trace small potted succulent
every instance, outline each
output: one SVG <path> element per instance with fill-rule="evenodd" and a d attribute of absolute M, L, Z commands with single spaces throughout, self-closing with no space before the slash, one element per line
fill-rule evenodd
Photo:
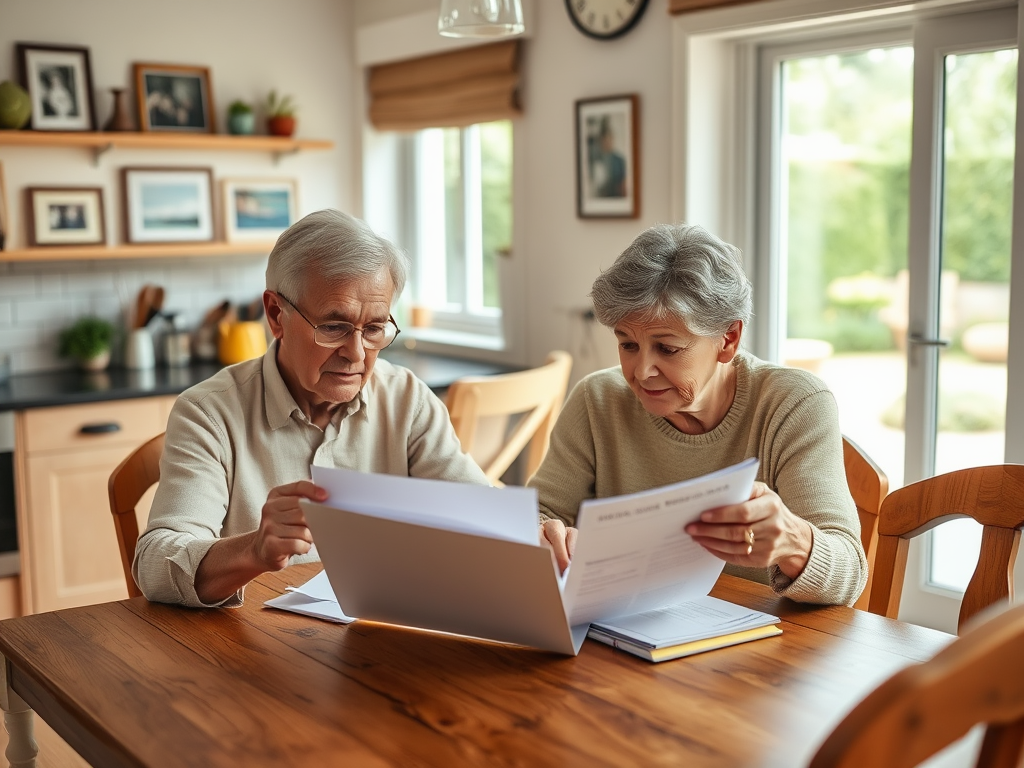
<path fill-rule="evenodd" d="M 114 326 L 104 319 L 90 316 L 79 319 L 71 326 L 61 331 L 59 339 L 59 353 L 61 357 L 74 357 L 83 370 L 92 371 L 102 371 L 109 365 L 111 344 L 114 334 Z"/>
<path fill-rule="evenodd" d="M 271 90 L 266 100 L 265 109 L 267 117 L 267 123 L 268 133 L 272 135 L 289 137 L 295 132 L 295 105 L 293 99 L 290 95 L 285 95 L 279 98 L 276 90 Z"/>
<path fill-rule="evenodd" d="M 230 134 L 237 135 L 250 135 L 254 133 L 255 123 L 255 115 L 251 105 L 244 101 L 240 100 L 235 100 L 229 105 L 228 112 L 228 130 Z"/>

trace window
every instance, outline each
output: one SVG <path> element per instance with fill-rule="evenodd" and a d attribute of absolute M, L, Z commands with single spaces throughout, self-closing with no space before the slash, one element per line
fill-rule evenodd
<path fill-rule="evenodd" d="M 1024 328 L 1010 316 L 1011 265 L 1023 255 L 1011 249 L 1016 202 L 1013 198 L 1017 57 L 1015 8 L 988 9 L 965 3 L 919 14 L 909 3 L 901 13 L 879 12 L 874 0 L 821 0 L 809 16 L 806 4 L 783 0 L 773 10 L 709 12 L 694 29 L 679 27 L 691 70 L 681 95 L 681 164 L 675 185 L 680 194 L 676 219 L 703 222 L 743 248 L 756 290 L 755 320 L 745 340 L 760 357 L 816 369 L 837 395 L 842 429 L 876 460 L 890 477 L 890 487 L 961 467 L 1021 460 L 1024 444 L 1016 435 L 1007 352 L 1024 345 Z M 911 545 L 900 618 L 955 631 L 957 605 L 978 550 L 977 527 L 967 521 L 943 526 Z"/>
<path fill-rule="evenodd" d="M 434 331 L 465 333 L 501 337 L 501 304 L 499 286 L 499 259 L 510 252 L 512 232 L 512 124 L 507 120 L 458 128 L 423 129 L 415 135 L 413 153 L 415 199 L 412 204 L 414 241 L 410 250 L 415 256 L 412 302 L 428 310 Z M 422 330 L 428 337 L 433 332 Z"/>

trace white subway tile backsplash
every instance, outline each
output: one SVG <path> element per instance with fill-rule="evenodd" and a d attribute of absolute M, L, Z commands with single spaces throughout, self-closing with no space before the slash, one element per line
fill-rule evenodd
<path fill-rule="evenodd" d="M 33 297 L 38 295 L 39 277 L 35 274 L 19 274 L 13 272 L 0 276 L 0 297 L 13 297 L 24 296 Z"/>
<path fill-rule="evenodd" d="M 211 308 L 226 300 L 248 303 L 262 294 L 264 286 L 266 257 L 228 257 L 221 259 L 179 258 L 148 260 L 78 262 L 0 263 L 0 353 L 11 353 L 14 374 L 68 368 L 71 363 L 56 356 L 58 331 L 80 317 L 93 314 L 109 319 L 119 326 L 125 321 L 124 302 L 133 314 L 140 288 L 148 282 L 165 287 L 164 310 L 178 312 L 187 327 L 194 328 Z"/>

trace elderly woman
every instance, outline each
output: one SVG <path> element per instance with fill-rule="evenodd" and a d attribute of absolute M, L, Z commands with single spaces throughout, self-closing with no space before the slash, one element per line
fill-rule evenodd
<path fill-rule="evenodd" d="M 751 286 L 740 266 L 738 250 L 696 226 L 658 225 L 643 232 L 595 282 L 591 294 L 598 319 L 615 333 L 621 367 L 591 373 L 572 390 L 553 432 L 549 452 L 530 484 L 538 490 L 544 535 L 562 567 L 568 564 L 576 538 L 573 526 L 581 500 L 632 493 L 700 476 L 756 455 L 761 463 L 749 501 L 706 511 L 685 530 L 708 551 L 726 562 L 726 572 L 767 583 L 776 593 L 801 602 L 850 605 L 861 593 L 868 575 L 856 511 L 846 483 L 835 399 L 822 381 L 807 372 L 766 363 L 740 349 L 741 336 L 751 314 Z"/>

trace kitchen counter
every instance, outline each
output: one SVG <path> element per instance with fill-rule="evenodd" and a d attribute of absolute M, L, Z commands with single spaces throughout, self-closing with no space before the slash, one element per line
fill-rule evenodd
<path fill-rule="evenodd" d="M 215 374 L 222 366 L 217 363 L 197 363 L 187 367 L 175 368 L 159 366 L 153 370 L 141 371 L 113 368 L 97 373 L 88 373 L 72 369 L 67 370 L 15 375 L 0 385 L 0 412 L 24 409 L 164 395 L 175 395 Z M 397 348 L 384 351 L 381 356 L 393 363 L 410 369 L 440 396 L 452 382 L 463 376 L 488 375 L 521 370 L 518 366 L 470 360 Z"/>
<path fill-rule="evenodd" d="M 222 366 L 217 363 L 198 363 L 185 367 L 160 367 L 150 370 L 139 371 L 120 368 L 111 368 L 103 372 L 87 373 L 74 369 L 15 375 L 0 385 L 0 412 L 14 410 L 126 399 L 162 395 L 175 395 L 215 374 Z"/>

